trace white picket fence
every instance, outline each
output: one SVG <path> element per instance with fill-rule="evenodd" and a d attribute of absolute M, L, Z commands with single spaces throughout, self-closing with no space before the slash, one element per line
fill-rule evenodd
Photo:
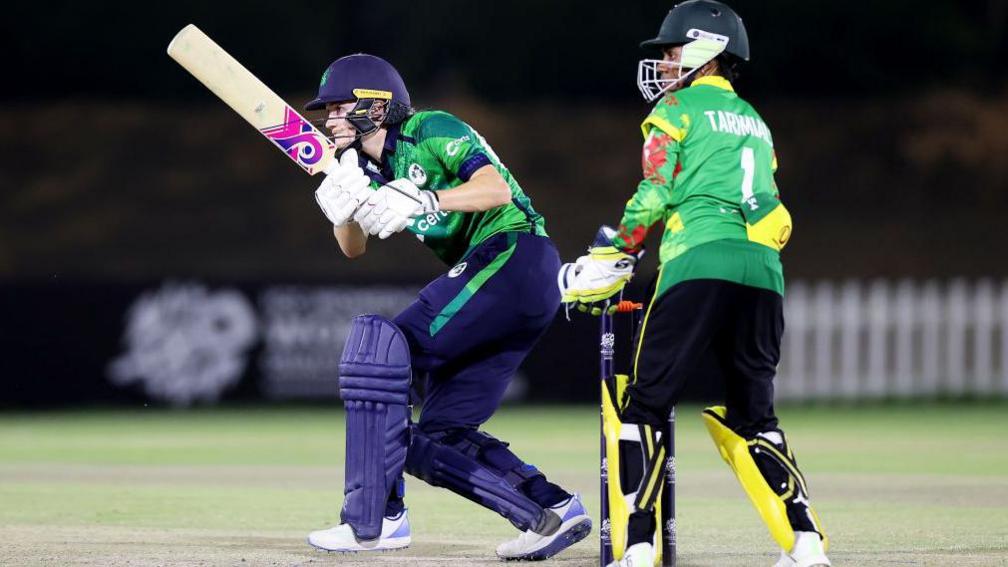
<path fill-rule="evenodd" d="M 945 396 L 1008 397 L 1008 281 L 954 279 L 950 281 L 872 281 L 816 282 L 792 281 L 787 286 L 785 304 L 785 332 L 776 387 L 777 400 L 856 400 L 941 397 Z"/>

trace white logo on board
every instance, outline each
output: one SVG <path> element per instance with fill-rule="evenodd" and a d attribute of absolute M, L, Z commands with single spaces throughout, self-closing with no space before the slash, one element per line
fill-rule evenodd
<path fill-rule="evenodd" d="M 246 366 L 245 352 L 253 343 L 257 335 L 255 314 L 248 300 L 238 290 L 224 290 L 212 293 L 200 284 L 166 284 L 160 290 L 144 293 L 129 309 L 124 338 L 126 352 L 109 365 L 108 376 L 112 383 L 123 386 L 140 383 L 151 398 L 165 401 L 177 406 L 185 406 L 197 402 L 212 402 L 219 398 L 224 390 L 239 380 Z"/>

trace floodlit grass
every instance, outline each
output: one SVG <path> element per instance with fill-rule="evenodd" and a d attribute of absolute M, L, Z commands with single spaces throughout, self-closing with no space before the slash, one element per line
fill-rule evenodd
<path fill-rule="evenodd" d="M 303 541 L 308 531 L 337 523 L 342 491 L 343 421 L 340 411 L 318 408 L 253 408 L 182 411 L 154 410 L 107 410 L 0 414 L 0 565 L 302 565 L 306 564 L 495 565 L 494 546 L 517 533 L 504 519 L 452 494 L 409 478 L 407 493 L 415 543 L 407 550 L 370 557 L 331 555 L 313 551 Z M 778 411 L 805 474 L 817 508 L 831 536 L 833 565 L 1008 565 L 1008 403 L 961 404 L 783 407 Z M 776 557 L 775 547 L 729 471 L 716 454 L 699 419 L 699 406 L 679 408 L 677 443 L 680 566 L 771 565 Z M 562 485 L 582 493 L 592 511 L 598 511 L 598 414 L 593 407 L 515 407 L 503 409 L 485 428 Z M 597 565 L 598 532 L 545 565 Z"/>

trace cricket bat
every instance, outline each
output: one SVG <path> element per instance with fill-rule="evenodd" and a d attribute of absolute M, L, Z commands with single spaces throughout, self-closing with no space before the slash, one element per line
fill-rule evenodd
<path fill-rule="evenodd" d="M 167 53 L 171 57 L 280 149 L 310 175 L 325 171 L 332 165 L 337 164 L 335 144 L 209 37 L 191 23 L 178 32 L 168 46 Z"/>

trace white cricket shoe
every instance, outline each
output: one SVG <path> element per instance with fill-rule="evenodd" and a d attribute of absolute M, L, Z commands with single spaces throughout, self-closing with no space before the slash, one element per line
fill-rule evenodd
<path fill-rule="evenodd" d="M 501 543 L 496 550 L 497 556 L 504 560 L 543 560 L 553 556 L 587 536 L 591 530 L 591 520 L 586 512 L 579 495 L 575 494 L 570 498 L 548 509 L 557 515 L 561 521 L 559 528 L 550 535 L 541 535 L 527 529 L 516 539 Z"/>
<path fill-rule="evenodd" d="M 380 536 L 372 540 L 361 540 L 357 538 L 351 526 L 345 523 L 325 530 L 314 531 L 309 534 L 307 541 L 310 545 L 320 550 L 344 552 L 379 551 L 400 549 L 408 547 L 411 542 L 410 529 L 406 509 L 396 517 L 384 517 Z"/>
<path fill-rule="evenodd" d="M 829 567 L 831 563 L 825 554 L 820 536 L 815 532 L 795 531 L 795 543 L 790 553 L 782 551 L 781 556 L 774 567 Z"/>
<path fill-rule="evenodd" d="M 655 557 L 654 547 L 649 543 L 644 542 L 635 544 L 626 549 L 622 559 L 609 564 L 607 567 L 651 567 L 654 565 Z"/>

